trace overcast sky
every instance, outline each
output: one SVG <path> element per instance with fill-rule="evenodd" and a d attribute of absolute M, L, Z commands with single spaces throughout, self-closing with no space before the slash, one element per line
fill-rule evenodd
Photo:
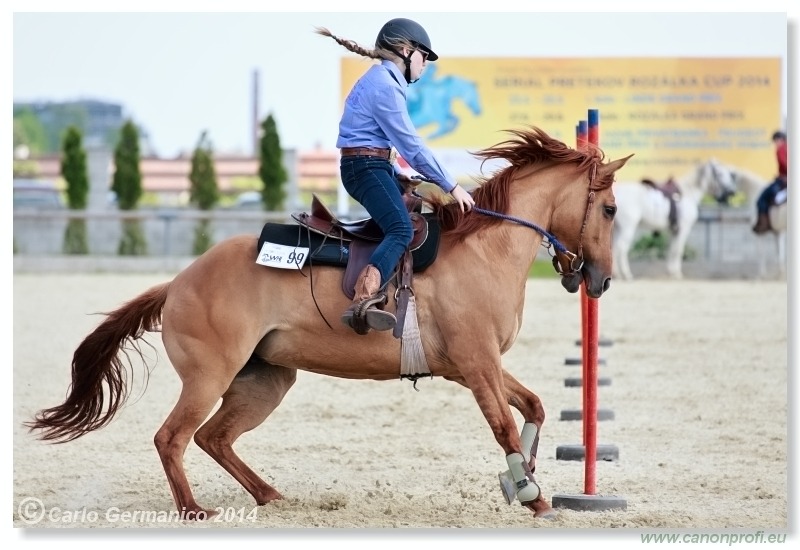
<path fill-rule="evenodd" d="M 429 31 L 435 51 L 442 57 L 603 57 L 650 56 L 729 57 L 750 56 L 787 58 L 787 13 L 653 13 L 624 11 L 620 13 L 438 13 L 411 11 L 357 14 L 321 12 L 299 13 L 160 13 L 151 11 L 140 13 L 13 13 L 13 101 L 96 99 L 122 104 L 131 118 L 148 132 L 157 153 L 168 157 L 193 148 L 201 132 L 207 129 L 217 152 L 250 153 L 253 127 L 253 73 L 259 72 L 258 110 L 260 118 L 274 113 L 284 148 L 334 147 L 340 113 L 340 57 L 350 54 L 332 40 L 313 34 L 314 26 L 325 26 L 341 36 L 371 47 L 380 26 L 390 17 L 405 16 L 418 20 Z M 595 4 L 579 2 L 560 5 L 561 9 L 585 4 L 596 10 Z M 681 8 L 673 1 L 668 9 L 653 1 L 657 10 Z M 758 8 L 769 9 L 769 1 L 759 3 Z M 603 6 L 614 10 L 614 3 Z"/>

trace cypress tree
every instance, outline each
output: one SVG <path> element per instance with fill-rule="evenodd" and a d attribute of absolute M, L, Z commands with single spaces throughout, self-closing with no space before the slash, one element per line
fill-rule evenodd
<path fill-rule="evenodd" d="M 261 195 L 265 210 L 269 211 L 282 209 L 286 193 L 282 186 L 288 179 L 282 160 L 282 150 L 275 120 L 271 113 L 261 125 L 262 133 L 260 144 L 260 159 L 259 176 L 263 184 Z"/>
<path fill-rule="evenodd" d="M 67 184 L 66 193 L 69 208 L 73 210 L 84 210 L 87 206 L 89 190 L 89 183 L 86 153 L 82 146 L 82 135 L 79 129 L 73 125 L 67 128 L 62 143 L 61 174 Z M 86 222 L 86 218 L 70 218 L 65 231 L 62 251 L 66 254 L 88 254 L 88 240 Z"/>
<path fill-rule="evenodd" d="M 205 211 L 211 210 L 219 202 L 219 192 L 213 159 L 212 147 L 205 130 L 201 135 L 192 156 L 190 178 L 190 202 L 199 209 Z M 213 245 L 211 221 L 207 218 L 201 218 L 195 230 L 193 249 L 193 254 L 198 255 L 203 253 Z"/>
<path fill-rule="evenodd" d="M 114 152 L 115 171 L 113 175 L 112 189 L 116 194 L 119 208 L 124 211 L 135 210 L 143 193 L 140 168 L 140 154 L 138 130 L 131 120 L 125 122 L 121 130 L 120 139 Z M 141 227 L 140 220 L 136 219 L 123 220 L 123 234 L 118 249 L 119 255 L 147 255 L 147 244 Z"/>
<path fill-rule="evenodd" d="M 201 210 L 210 210 L 219 202 L 219 193 L 213 158 L 212 147 L 205 131 L 201 135 L 192 156 L 190 178 L 190 202 Z"/>

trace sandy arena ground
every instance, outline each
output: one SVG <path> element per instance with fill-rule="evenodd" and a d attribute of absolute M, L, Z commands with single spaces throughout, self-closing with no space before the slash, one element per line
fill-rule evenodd
<path fill-rule="evenodd" d="M 442 379 L 421 380 L 415 392 L 410 382 L 347 381 L 303 373 L 280 407 L 261 427 L 243 436 L 235 446 L 242 457 L 286 498 L 259 508 L 238 483 L 193 444 L 184 456 L 188 476 L 200 505 L 222 508 L 221 522 L 160 521 L 150 515 L 173 510 L 173 500 L 152 439 L 174 403 L 181 387 L 155 333 L 149 355 L 158 360 L 144 394 L 138 385 L 133 398 L 110 426 L 65 445 L 47 445 L 30 436 L 20 424 L 42 408 L 62 403 L 70 380 L 70 361 L 74 349 L 101 319 L 92 313 L 112 310 L 168 275 L 14 275 L 13 422 L 14 444 L 13 519 L 14 527 L 154 527 L 188 529 L 269 527 L 276 528 L 334 527 L 338 528 L 437 527 L 559 530 L 617 528 L 723 529 L 788 531 L 787 286 L 785 282 L 644 280 L 616 282 L 600 302 L 600 334 L 614 345 L 600 348 L 600 376 L 610 378 L 612 385 L 599 387 L 599 408 L 613 410 L 616 419 L 598 423 L 598 443 L 619 447 L 619 461 L 597 463 L 597 494 L 625 498 L 628 510 L 599 512 L 560 510 L 555 520 L 536 519 L 518 504 L 506 505 L 496 475 L 507 467 L 503 456 L 469 391 Z M 580 376 L 580 366 L 565 366 L 565 359 L 579 357 L 579 296 L 566 293 L 555 279 L 530 281 L 524 323 L 514 347 L 504 358 L 506 368 L 541 397 L 549 416 L 541 434 L 537 479 L 548 500 L 555 494 L 583 494 L 584 463 L 555 460 L 557 446 L 581 443 L 581 422 L 560 420 L 560 411 L 581 407 L 581 389 L 564 386 L 564 378 Z"/>

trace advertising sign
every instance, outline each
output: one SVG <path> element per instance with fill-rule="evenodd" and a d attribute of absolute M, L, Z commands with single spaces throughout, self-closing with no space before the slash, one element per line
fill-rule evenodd
<path fill-rule="evenodd" d="M 568 58 L 548 59 L 526 58 L 449 58 L 429 64 L 420 80 L 407 88 L 409 114 L 420 135 L 452 173 L 462 181 L 479 174 L 479 163 L 470 153 L 510 138 L 504 130 L 534 125 L 574 147 L 576 123 L 585 118 L 588 109 L 600 110 L 600 145 L 608 159 L 634 154 L 617 179 L 634 181 L 645 177 L 661 182 L 672 176 L 679 177 L 710 157 L 753 171 L 768 180 L 776 171 L 771 133 L 781 127 L 781 58 Z M 342 58 L 342 102 L 357 79 L 366 71 L 370 62 L 361 58 Z"/>

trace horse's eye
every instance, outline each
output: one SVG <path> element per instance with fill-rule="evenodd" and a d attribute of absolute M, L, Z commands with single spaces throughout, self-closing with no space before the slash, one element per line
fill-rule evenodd
<path fill-rule="evenodd" d="M 617 209 L 618 208 L 614 205 L 608 205 L 604 206 L 604 212 L 606 216 L 613 219 L 616 213 Z"/>

